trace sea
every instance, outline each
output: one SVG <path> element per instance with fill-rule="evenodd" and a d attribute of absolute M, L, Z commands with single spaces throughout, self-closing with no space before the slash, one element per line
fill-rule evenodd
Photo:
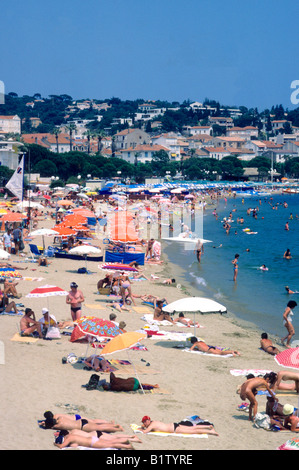
<path fill-rule="evenodd" d="M 162 241 L 162 248 L 170 263 L 176 266 L 180 276 L 179 281 L 182 285 L 191 286 L 192 295 L 208 297 L 224 305 L 233 316 L 259 330 L 280 338 L 286 334 L 282 319 L 283 313 L 289 300 L 297 300 L 298 306 L 294 310 L 293 324 L 296 332 L 294 339 L 299 341 L 299 194 L 272 194 L 268 196 L 254 196 L 222 198 L 212 206 L 207 206 L 203 214 L 202 234 L 197 234 L 210 242 L 204 243 L 204 253 L 199 264 L 193 250 L 179 242 Z M 233 268 L 232 261 L 236 253 L 240 254 L 237 281 L 233 282 Z M 224 218 L 228 219 L 231 213 L 232 219 L 229 235 L 224 227 Z M 292 257 L 288 260 L 282 257 L 289 247 Z M 290 295 L 286 293 L 285 286 L 298 293 Z M 264 264 L 268 270 L 259 269 Z M 243 225 L 237 220 L 244 218 Z M 257 209 L 255 218 L 252 209 Z M 284 229 L 288 221 L 289 230 Z"/>

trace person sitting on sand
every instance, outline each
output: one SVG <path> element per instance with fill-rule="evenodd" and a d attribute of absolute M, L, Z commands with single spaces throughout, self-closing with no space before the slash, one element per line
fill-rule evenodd
<path fill-rule="evenodd" d="M 154 303 L 154 311 L 153 320 L 161 321 L 166 320 L 173 324 L 175 324 L 175 323 L 170 316 L 170 315 L 162 311 L 163 306 L 165 299 L 157 300 L 155 298 Z"/>
<path fill-rule="evenodd" d="M 270 381 L 270 374 L 267 374 L 263 377 L 254 377 L 248 379 L 241 385 L 239 395 L 240 393 L 240 397 L 243 401 L 248 399 L 250 403 L 249 408 L 249 420 L 253 422 L 257 413 L 258 405 L 257 401 L 255 397 L 257 394 L 258 388 L 261 387 L 266 388 L 269 393 L 276 402 L 277 400 L 273 392 L 270 387 L 272 385 Z"/>
<path fill-rule="evenodd" d="M 69 431 L 75 429 L 83 430 L 87 432 L 97 431 L 114 432 L 123 431 L 123 428 L 119 425 L 112 423 L 104 422 L 106 423 L 98 423 L 92 420 L 84 418 L 75 419 L 68 415 L 48 415 L 44 421 L 41 421 L 40 426 L 45 429 L 64 430 Z"/>
<path fill-rule="evenodd" d="M 191 341 L 192 345 L 190 348 L 191 351 L 196 349 L 201 352 L 205 352 L 210 354 L 219 355 L 228 355 L 230 354 L 234 356 L 240 356 L 240 355 L 239 351 L 220 348 L 213 346 L 207 345 L 204 341 L 194 336 L 190 338 L 190 343 Z"/>
<path fill-rule="evenodd" d="M 175 423 L 165 423 L 158 421 L 152 421 L 149 416 L 144 416 L 142 419 L 142 425 L 139 429 L 145 434 L 152 432 L 178 433 L 191 434 L 207 434 L 212 435 L 219 436 L 212 425 L 208 425 L 194 424 L 188 421 L 183 421 Z"/>
<path fill-rule="evenodd" d="M 275 355 L 279 353 L 280 351 L 274 346 L 273 346 L 272 342 L 268 337 L 267 333 L 262 333 L 261 335 L 261 339 L 260 344 L 262 349 L 266 352 L 272 355 Z"/>
<path fill-rule="evenodd" d="M 42 331 L 42 326 L 40 322 L 36 321 L 34 312 L 33 312 L 31 308 L 27 308 L 26 307 L 24 316 L 21 318 L 20 323 L 21 336 L 31 336 L 33 332 L 37 331 L 40 338 L 43 338 Z"/>
<path fill-rule="evenodd" d="M 16 282 L 11 279 L 5 279 L 4 282 L 4 293 L 6 296 L 11 295 L 16 298 L 21 298 L 22 296 L 22 294 L 18 294 L 16 287 L 18 284 L 18 282 Z"/>
<path fill-rule="evenodd" d="M 114 373 L 112 371 L 110 374 L 110 383 L 106 383 L 108 382 L 102 384 L 104 390 L 109 391 L 135 391 L 141 389 L 147 390 L 151 390 L 155 388 L 159 388 L 158 384 L 153 385 L 149 384 L 142 384 L 134 377 L 124 378 L 116 377 Z"/>
<path fill-rule="evenodd" d="M 276 391 L 277 390 L 281 390 L 296 391 L 296 393 L 299 393 L 299 372 L 297 372 L 290 370 L 282 370 L 277 373 L 273 373 L 273 378 L 275 375 L 275 380 L 272 387 L 271 387 L 275 393 Z M 295 383 L 289 384 L 281 383 L 287 381 L 292 381 Z"/>
<path fill-rule="evenodd" d="M 18 312 L 16 305 L 14 301 L 9 302 L 8 299 L 8 298 L 4 292 L 0 290 L 0 312 L 11 313 L 13 310 L 16 315 Z"/>
<path fill-rule="evenodd" d="M 188 327 L 193 326 L 199 327 L 199 324 L 197 323 L 192 322 L 190 319 L 185 318 L 184 314 L 181 312 L 180 314 L 179 312 L 179 317 L 175 319 L 174 318 L 174 322 L 183 324 L 184 325 Z"/>
<path fill-rule="evenodd" d="M 83 361 L 86 366 L 90 369 L 92 369 L 96 371 L 97 372 L 102 371 L 104 372 L 109 371 L 108 363 L 107 360 L 100 356 L 95 354 L 94 354 L 90 356 Z"/>
<path fill-rule="evenodd" d="M 55 446 L 61 449 L 68 447 L 73 447 L 75 448 L 79 446 L 96 449 L 103 449 L 112 448 L 119 449 L 134 450 L 131 441 L 136 442 L 142 442 L 137 438 L 136 440 L 134 436 L 129 438 L 118 436 L 111 436 L 108 434 L 104 434 L 100 431 L 97 431 L 95 434 L 91 435 L 91 433 L 79 434 L 77 430 L 73 430 L 64 437 L 62 442 L 54 442 Z"/>

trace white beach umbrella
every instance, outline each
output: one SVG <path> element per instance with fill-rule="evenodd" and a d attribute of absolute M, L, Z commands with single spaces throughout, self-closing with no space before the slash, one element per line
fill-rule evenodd
<path fill-rule="evenodd" d="M 43 249 L 45 249 L 44 236 L 50 236 L 59 235 L 59 232 L 56 231 L 52 229 L 42 228 L 40 229 L 38 229 L 32 232 L 30 232 L 29 236 L 42 236 L 43 244 Z"/>
<path fill-rule="evenodd" d="M 19 202 L 16 206 L 17 208 L 22 210 L 23 209 L 30 207 L 30 208 L 34 208 L 42 210 L 46 209 L 45 208 L 43 205 L 37 202 L 31 201 L 21 201 L 23 202 Z"/>
<path fill-rule="evenodd" d="M 162 310 L 169 314 L 178 313 L 194 313 L 194 325 L 195 323 L 195 313 L 218 313 L 222 314 L 227 312 L 226 307 L 217 302 L 212 299 L 200 297 L 186 297 L 173 302 L 163 307 Z M 195 333 L 195 325 L 194 327 L 194 335 Z"/>
<path fill-rule="evenodd" d="M 93 246 L 91 245 L 79 245 L 69 250 L 69 253 L 72 254 L 76 254 L 85 257 L 86 271 L 88 274 L 87 265 L 87 256 L 90 254 L 99 254 L 101 253 L 101 249 Z"/>

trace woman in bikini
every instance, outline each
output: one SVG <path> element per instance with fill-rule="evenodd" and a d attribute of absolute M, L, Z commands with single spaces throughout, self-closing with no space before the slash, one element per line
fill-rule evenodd
<path fill-rule="evenodd" d="M 235 350 L 224 349 L 218 348 L 214 346 L 208 345 L 203 341 L 195 337 L 191 337 L 190 340 L 192 344 L 191 348 L 190 349 L 191 351 L 195 349 L 196 349 L 201 352 L 205 352 L 210 354 L 221 355 L 226 355 L 231 354 L 234 356 L 240 356 L 239 352 Z"/>
<path fill-rule="evenodd" d="M 40 423 L 40 426 L 46 429 L 62 430 L 66 431 L 77 430 L 82 430 L 88 432 L 97 431 L 112 432 L 116 432 L 123 431 L 123 428 L 119 425 L 112 423 L 107 422 L 99 423 L 94 420 L 89 420 L 80 416 L 79 415 L 79 419 L 74 419 L 74 417 L 66 415 L 48 415 L 45 420 Z"/>
<path fill-rule="evenodd" d="M 54 444 L 54 445 L 60 448 L 73 447 L 77 447 L 79 446 L 97 449 L 113 448 L 118 449 L 123 449 L 134 450 L 131 441 L 140 443 L 141 441 L 135 436 L 128 436 L 124 435 L 114 436 L 116 435 L 111 436 L 98 431 L 92 433 L 74 430 L 61 437 L 62 442 L 59 441 L 60 435 Z"/>
<path fill-rule="evenodd" d="M 238 271 L 238 262 L 239 254 L 235 254 L 235 257 L 233 261 L 232 259 L 232 263 L 234 266 L 234 275 L 233 279 L 235 283 L 236 282 Z"/>

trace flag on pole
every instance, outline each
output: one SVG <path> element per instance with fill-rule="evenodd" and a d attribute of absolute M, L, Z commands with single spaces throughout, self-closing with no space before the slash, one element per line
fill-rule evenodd
<path fill-rule="evenodd" d="M 15 196 L 19 198 L 20 201 L 24 200 L 23 199 L 24 174 L 24 156 L 23 156 L 17 168 L 11 178 L 8 182 L 5 187 L 11 191 Z"/>

